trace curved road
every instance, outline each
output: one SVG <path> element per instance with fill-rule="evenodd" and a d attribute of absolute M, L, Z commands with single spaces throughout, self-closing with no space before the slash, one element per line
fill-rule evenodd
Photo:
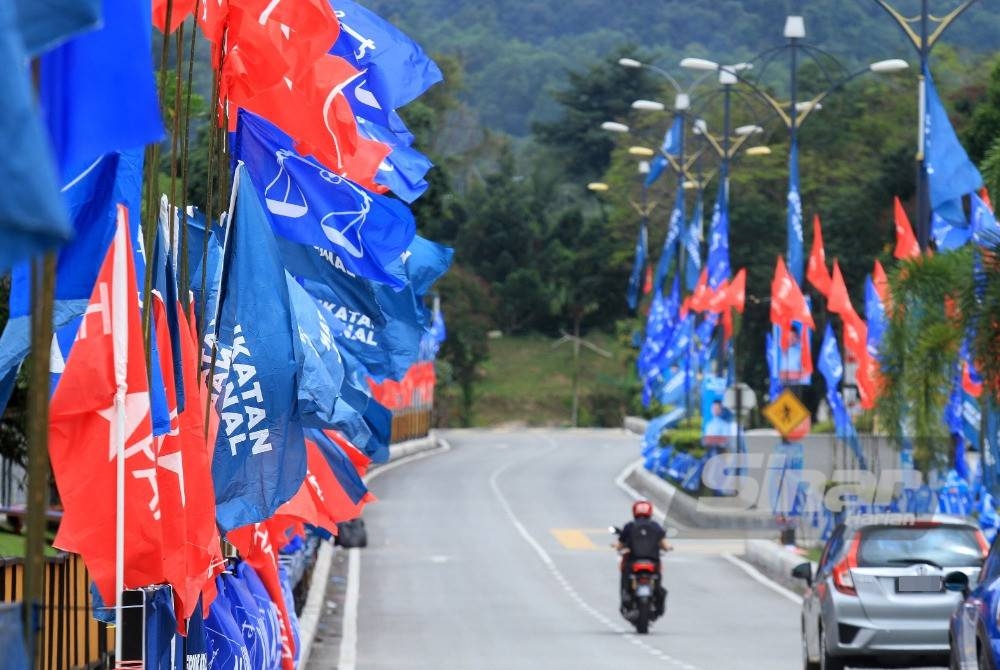
<path fill-rule="evenodd" d="M 574 430 L 448 431 L 452 450 L 385 473 L 372 484 L 381 501 L 365 510 L 370 544 L 361 554 L 357 670 L 419 669 L 440 670 L 652 668 L 778 670 L 801 668 L 798 638 L 798 605 L 753 579 L 722 555 L 743 549 L 739 539 L 680 539 L 664 561 L 665 582 L 670 594 L 666 615 L 655 623 L 649 636 L 637 636 L 617 612 L 617 556 L 608 546 L 607 525 L 622 523 L 629 514 L 630 498 L 614 484 L 614 477 L 637 456 L 637 438 L 619 431 Z"/>

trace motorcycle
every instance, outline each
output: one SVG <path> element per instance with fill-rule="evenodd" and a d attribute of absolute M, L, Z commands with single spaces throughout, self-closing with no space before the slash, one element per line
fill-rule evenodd
<path fill-rule="evenodd" d="M 648 560 L 627 561 L 628 550 L 620 550 L 621 558 L 619 569 L 624 573 L 626 564 L 630 563 L 628 575 L 622 578 L 620 614 L 634 626 L 638 634 L 647 634 L 651 623 L 664 614 L 667 594 L 661 583 L 662 579 L 656 562 Z M 613 526 L 608 529 L 620 538 L 622 529 Z"/>

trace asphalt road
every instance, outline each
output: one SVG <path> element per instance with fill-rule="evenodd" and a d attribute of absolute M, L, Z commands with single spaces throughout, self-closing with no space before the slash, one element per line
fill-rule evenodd
<path fill-rule="evenodd" d="M 381 501 L 365 510 L 370 544 L 361 554 L 357 660 L 358 670 L 407 669 L 449 670 L 651 668 L 781 670 L 801 667 L 798 634 L 798 605 L 750 577 L 723 555 L 742 551 L 742 541 L 723 538 L 678 539 L 677 549 L 664 559 L 665 582 L 670 593 L 666 615 L 654 623 L 649 636 L 637 636 L 617 612 L 617 556 L 608 546 L 612 538 L 605 527 L 624 522 L 629 514 L 630 498 L 613 483 L 618 472 L 637 457 L 637 438 L 618 431 L 453 431 L 445 434 L 454 449 L 385 473 L 372 486 Z"/>

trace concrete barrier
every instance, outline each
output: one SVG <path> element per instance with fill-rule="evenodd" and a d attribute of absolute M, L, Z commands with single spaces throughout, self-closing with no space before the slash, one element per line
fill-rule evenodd
<path fill-rule="evenodd" d="M 773 581 L 797 593 L 802 593 L 806 584 L 801 580 L 791 577 L 791 569 L 804 562 L 809 562 L 807 557 L 798 554 L 771 540 L 757 539 L 747 539 L 744 559 Z M 817 565 L 813 563 L 814 573 Z"/>
<path fill-rule="evenodd" d="M 640 435 L 644 434 L 648 425 L 648 421 L 640 417 L 626 416 L 624 419 L 624 428 L 627 432 L 631 432 Z"/>
<path fill-rule="evenodd" d="M 777 525 L 772 515 L 768 512 L 754 510 L 726 509 L 726 505 L 739 504 L 734 500 L 720 497 L 701 500 L 694 498 L 672 484 L 643 468 L 641 459 L 635 463 L 624 479 L 625 483 L 647 497 L 666 514 L 671 521 L 679 525 L 693 529 L 772 530 L 777 531 Z"/>

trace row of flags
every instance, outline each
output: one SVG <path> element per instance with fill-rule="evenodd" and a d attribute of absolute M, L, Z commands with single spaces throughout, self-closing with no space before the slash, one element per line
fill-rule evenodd
<path fill-rule="evenodd" d="M 393 410 L 431 406 L 435 358 L 446 331 L 438 303 L 429 311 L 425 299 L 451 264 L 452 250 L 419 236 L 408 204 L 426 191 L 429 162 L 418 150 L 396 110 L 442 79 L 440 71 L 417 44 L 380 17 L 348 0 L 157 0 L 145 5 L 118 0 L 19 2 L 0 8 L 0 56 L 12 96 L 0 115 L 0 133 L 15 150 L 4 166 L 0 265 L 12 271 L 10 319 L 0 339 L 0 390 L 8 392 L 30 347 L 32 257 L 57 248 L 55 306 L 51 351 L 50 454 L 65 515 L 54 545 L 81 554 L 104 602 L 117 602 L 120 589 L 170 583 L 181 629 L 200 604 L 208 611 L 217 592 L 224 536 L 256 571 L 280 614 L 283 637 L 279 668 L 294 668 L 295 644 L 282 596 L 276 552 L 307 524 L 336 532 L 337 523 L 356 518 L 373 498 L 361 479 L 370 463 L 387 459 Z M 228 212 L 213 213 L 162 201 L 157 220 L 141 220 L 145 146 L 164 137 L 151 66 L 152 25 L 171 33 L 191 16 L 211 45 L 213 64 L 220 69 L 220 94 L 214 119 L 229 131 L 233 189 Z M 38 106 L 34 103 L 26 61 L 38 57 Z"/>

